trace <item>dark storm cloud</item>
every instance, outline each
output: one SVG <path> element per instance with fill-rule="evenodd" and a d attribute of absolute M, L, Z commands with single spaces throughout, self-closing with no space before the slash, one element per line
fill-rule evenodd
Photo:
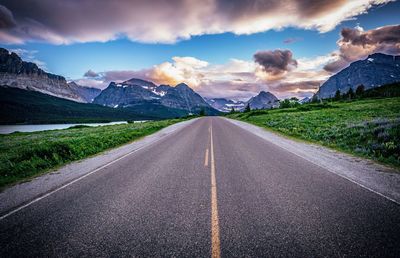
<path fill-rule="evenodd" d="M 0 29 L 8 29 L 14 27 L 16 24 L 13 15 L 9 9 L 4 6 L 0 5 Z"/>
<path fill-rule="evenodd" d="M 154 0 L 150 1 L 142 0 L 122 0 L 116 1 L 100 0 L 1 0 L 0 8 L 0 42 L 5 43 L 23 43 L 27 41 L 43 41 L 58 44 L 68 44 L 76 42 L 108 41 L 121 37 L 126 37 L 134 41 L 147 42 L 162 42 L 169 43 L 188 38 L 194 35 L 213 34 L 227 32 L 232 32 L 236 34 L 248 34 L 287 27 L 295 27 L 309 29 L 314 29 L 324 32 L 331 30 L 341 22 L 365 12 L 375 4 L 387 3 L 392 0 L 362 0 L 355 3 L 350 0 L 226 0 Z M 329 13 L 331 18 L 327 19 L 324 14 Z"/>
<path fill-rule="evenodd" d="M 345 4 L 346 4 L 347 0 L 299 0 L 295 2 L 297 2 L 297 6 L 300 14 L 303 16 L 307 17 L 308 16 L 315 17 L 319 16 L 336 9 Z"/>
<path fill-rule="evenodd" d="M 259 1 L 261 0 L 245 0 L 247 1 L 239 0 L 221 0 L 215 1 L 217 7 L 218 13 L 222 14 L 223 16 L 228 17 L 235 19 L 240 19 L 245 18 L 249 16 L 260 16 L 271 13 L 273 11 L 283 7 L 284 3 L 283 1 L 279 0 Z"/>
<path fill-rule="evenodd" d="M 373 53 L 382 53 L 394 55 L 400 55 L 400 25 L 393 25 L 391 26 L 385 26 L 367 31 L 363 31 L 361 27 L 355 28 L 344 28 L 341 32 L 341 38 L 337 43 L 339 46 L 339 51 L 334 55 L 337 55 L 337 59 L 324 67 L 325 70 L 331 72 L 336 72 L 342 69 L 352 62 L 364 58 Z"/>
<path fill-rule="evenodd" d="M 84 77 L 93 78 L 98 77 L 99 75 L 99 74 L 90 69 L 90 70 L 87 71 L 84 75 Z"/>
<path fill-rule="evenodd" d="M 260 51 L 254 54 L 254 59 L 256 63 L 260 64 L 267 73 L 273 75 L 278 75 L 283 73 L 297 66 L 297 62 L 292 56 L 292 52 L 289 50 L 275 50 L 273 51 Z"/>
<path fill-rule="evenodd" d="M 341 33 L 342 37 L 341 41 L 345 43 L 349 43 L 353 45 L 358 45 L 363 46 L 367 45 L 388 44 L 395 44 L 400 42 L 400 25 L 395 25 L 393 26 L 389 26 L 383 27 L 365 32 L 355 29 L 350 28 L 346 28 L 342 29 Z"/>

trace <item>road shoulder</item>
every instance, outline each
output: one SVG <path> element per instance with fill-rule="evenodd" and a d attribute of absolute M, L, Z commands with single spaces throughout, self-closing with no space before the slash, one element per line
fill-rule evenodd
<path fill-rule="evenodd" d="M 157 142 L 174 133 L 176 133 L 185 127 L 197 120 L 198 119 L 192 119 L 190 120 L 174 124 L 144 138 L 111 150 L 99 154 L 93 157 L 71 163 L 54 171 L 35 178 L 30 181 L 21 183 L 4 189 L 0 194 L 0 215 L 3 215 L 10 211 L 27 203 L 38 197 L 42 196 L 86 175 L 98 170 L 116 160 L 120 159 Z"/>
<path fill-rule="evenodd" d="M 257 136 L 282 148 L 312 163 L 317 165 L 350 181 L 357 184 L 366 189 L 382 196 L 400 205 L 400 176 L 399 172 L 392 168 L 381 165 L 369 160 L 356 157 L 317 145 L 292 140 L 254 125 L 244 122 L 232 119 L 224 118 L 226 120 L 237 126 L 250 132 Z"/>

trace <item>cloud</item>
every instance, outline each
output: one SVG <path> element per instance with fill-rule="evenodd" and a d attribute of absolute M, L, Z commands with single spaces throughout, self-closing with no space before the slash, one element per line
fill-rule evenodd
<path fill-rule="evenodd" d="M 17 25 L 15 21 L 12 13 L 9 9 L 4 6 L 0 5 L 0 29 L 9 29 Z"/>
<path fill-rule="evenodd" d="M 323 81 L 313 80 L 309 81 L 289 82 L 283 82 L 274 87 L 274 90 L 281 93 L 289 93 L 290 96 L 290 94 L 300 92 L 313 93 L 317 90 Z"/>
<path fill-rule="evenodd" d="M 171 85 L 175 85 L 181 82 L 185 82 L 195 88 L 200 85 L 205 77 L 201 70 L 205 68 L 209 65 L 208 62 L 192 57 L 172 57 L 173 62 L 165 62 L 161 64 L 155 66 L 146 74 L 149 78 L 158 83 L 168 84 Z"/>
<path fill-rule="evenodd" d="M 262 51 L 255 54 L 255 60 L 263 69 L 256 69 L 254 74 L 259 79 L 259 84 L 263 85 L 261 88 L 269 91 L 281 98 L 287 98 L 295 96 L 301 98 L 311 96 L 319 87 L 324 81 L 328 79 L 331 74 L 323 69 L 324 65 L 336 59 L 331 55 L 318 56 L 311 58 L 304 58 L 294 59 L 291 50 L 276 50 L 272 51 Z M 264 54 L 257 55 L 257 54 L 262 53 Z"/>
<path fill-rule="evenodd" d="M 377 28 L 365 32 L 361 27 L 357 26 L 356 28 L 344 28 L 341 32 L 341 37 L 337 43 L 340 49 L 336 52 L 332 53 L 333 61 L 327 64 L 324 68 L 326 71 L 333 72 L 339 71 L 347 66 L 352 62 L 358 60 L 363 59 L 369 55 L 377 52 L 394 55 L 400 55 L 400 25 L 392 25 Z"/>
<path fill-rule="evenodd" d="M 266 79 L 264 70 L 260 70 L 260 66 L 257 62 L 236 59 L 232 59 L 223 64 L 212 64 L 194 57 L 180 57 L 176 56 L 169 61 L 141 70 L 111 71 L 98 72 L 96 77 L 87 77 L 75 81 L 79 84 L 101 88 L 106 88 L 111 81 L 121 82 L 133 78 L 137 78 L 151 81 L 157 84 L 167 84 L 173 86 L 182 82 L 186 83 L 204 97 L 222 97 L 235 99 L 246 100 L 257 94 L 262 90 L 270 91 L 280 97 L 290 97 L 295 96 L 300 97 L 309 96 L 316 91 L 320 83 L 326 79 L 329 73 L 323 70 L 322 66 L 331 59 L 329 56 L 324 56 L 307 59 L 302 58 L 297 61 L 298 66 L 286 73 L 278 80 L 271 81 Z M 290 60 L 293 58 L 287 58 L 284 60 Z M 276 51 L 270 51 L 272 54 Z M 280 53 L 278 49 L 276 53 Z"/>
<path fill-rule="evenodd" d="M 264 83 L 255 76 L 255 71 L 257 66 L 254 62 L 235 59 L 231 59 L 228 63 L 217 65 L 212 65 L 205 61 L 194 57 L 183 57 L 175 56 L 170 61 L 161 63 L 149 68 L 139 70 L 111 71 L 96 72 L 98 76 L 81 78 L 74 81 L 80 84 L 104 89 L 111 81 L 120 82 L 133 78 L 137 78 L 151 81 L 159 85 L 166 84 L 174 86 L 182 82 L 186 83 L 203 96 L 208 97 L 226 97 L 238 99 L 246 99 L 258 93 Z"/>
<path fill-rule="evenodd" d="M 30 50 L 19 48 L 15 48 L 17 49 L 10 49 L 9 51 L 16 53 L 19 56 L 25 61 L 34 63 L 39 67 L 44 70 L 47 71 L 47 68 L 46 63 L 36 58 L 36 54 L 39 52 L 36 50 Z"/>
<path fill-rule="evenodd" d="M 85 71 L 84 77 L 93 78 L 98 77 L 99 75 L 99 74 L 90 69 L 86 72 Z"/>
<path fill-rule="evenodd" d="M 269 80 L 275 80 L 280 79 L 283 75 L 297 66 L 297 61 L 293 57 L 291 50 L 275 50 L 273 51 L 260 51 L 254 54 L 254 61 L 259 64 L 266 73 L 267 74 L 266 79 Z"/>
<path fill-rule="evenodd" d="M 288 38 L 283 41 L 284 44 L 290 44 L 295 43 L 299 41 L 301 41 L 304 39 L 299 37 L 295 37 L 293 38 Z"/>
<path fill-rule="evenodd" d="M 167 61 L 142 70 L 110 71 L 98 72 L 96 77 L 91 78 L 87 77 L 78 81 L 79 84 L 105 88 L 111 80 L 120 82 L 134 77 L 155 82 L 157 84 L 166 84 L 175 85 L 181 82 L 185 82 L 204 97 L 222 97 L 245 100 L 257 94 L 262 90 L 269 91 L 281 98 L 287 98 L 295 96 L 301 98 L 311 96 L 318 88 L 324 82 L 332 75 L 328 67 L 338 66 L 342 67 L 352 61 L 358 60 L 364 56 L 383 49 L 388 52 L 399 53 L 399 26 L 388 26 L 368 31 L 364 31 L 361 27 L 344 30 L 338 42 L 339 50 L 324 55 L 307 58 L 303 57 L 294 59 L 293 54 L 290 50 L 276 50 L 260 51 L 254 54 L 254 61 L 231 59 L 226 63 L 220 64 L 212 64 L 194 57 L 182 57 L 176 56 Z"/>
<path fill-rule="evenodd" d="M 350 19 L 369 10 L 373 5 L 389 3 L 393 0 L 284 0 L 206 0 L 202 1 L 190 0 L 157 0 L 149 1 L 141 0 L 100 1 L 88 0 L 73 1 L 65 0 L 2 0 L 0 7 L 0 43 L 23 43 L 27 41 L 43 41 L 55 44 L 68 44 L 76 42 L 103 42 L 120 38 L 127 38 L 134 41 L 155 43 L 156 42 L 171 43 L 198 35 L 231 32 L 237 34 L 250 34 L 274 29 L 278 30 L 287 27 L 292 27 L 317 30 L 321 32 L 330 31 L 343 21 Z"/>
<path fill-rule="evenodd" d="M 221 80 L 217 80 L 208 83 L 202 84 L 200 88 L 196 91 L 200 94 L 205 97 L 219 98 L 218 97 L 231 99 L 238 100 L 247 100 L 253 96 L 257 94 L 262 90 L 267 89 L 266 85 L 264 83 L 255 81 L 251 82 L 244 81 L 238 82 L 239 81 Z"/>

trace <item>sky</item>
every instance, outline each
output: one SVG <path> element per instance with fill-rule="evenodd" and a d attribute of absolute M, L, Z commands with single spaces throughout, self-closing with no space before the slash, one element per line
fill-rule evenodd
<path fill-rule="evenodd" d="M 85 86 L 104 88 L 112 81 L 120 82 L 134 77 L 149 80 L 159 84 L 175 85 L 182 82 L 186 83 L 204 97 L 222 97 L 245 100 L 263 90 L 272 92 L 280 98 L 295 97 L 301 98 L 312 95 L 324 81 L 354 61 L 365 58 L 370 54 L 378 52 L 394 55 L 400 54 L 400 2 L 389 0 L 205 0 L 155 0 L 151 1 L 129 0 L 107 1 L 103 0 L 0 0 L 0 46 L 17 53 L 26 61 L 34 62 L 50 73 L 58 74 Z"/>

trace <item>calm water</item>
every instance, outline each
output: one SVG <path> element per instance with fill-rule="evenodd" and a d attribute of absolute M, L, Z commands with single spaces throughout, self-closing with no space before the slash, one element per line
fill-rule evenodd
<path fill-rule="evenodd" d="M 118 124 L 125 124 L 128 122 L 124 121 L 119 121 L 121 122 L 100 123 L 88 123 L 66 124 L 48 124 L 26 125 L 0 125 L 0 134 L 7 134 L 18 131 L 21 132 L 31 132 L 42 131 L 60 129 L 65 129 L 74 126 L 78 125 L 95 126 L 115 125 Z M 137 122 L 143 122 L 141 121 L 134 121 Z"/>

